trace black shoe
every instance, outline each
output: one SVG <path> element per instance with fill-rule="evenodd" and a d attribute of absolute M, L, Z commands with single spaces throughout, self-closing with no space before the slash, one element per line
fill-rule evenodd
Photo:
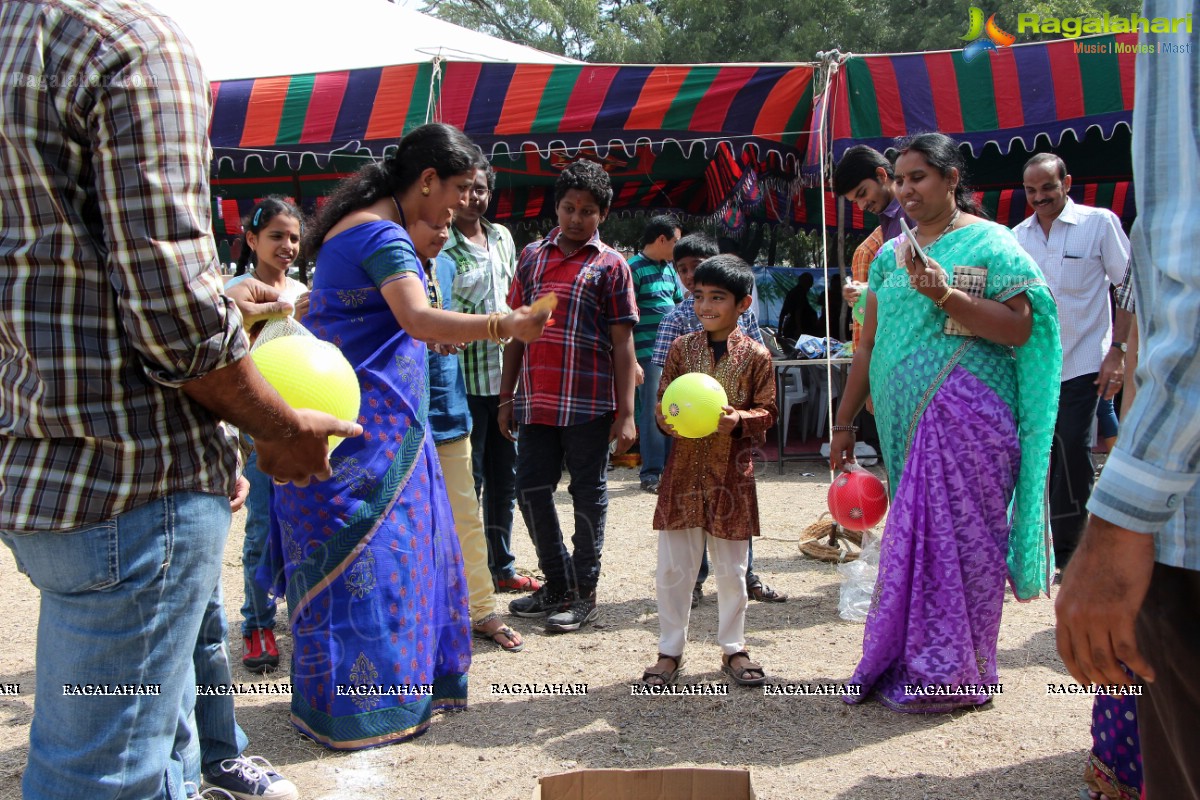
<path fill-rule="evenodd" d="M 509 612 L 516 616 L 526 618 L 534 618 L 543 617 L 566 608 L 571 598 L 568 593 L 552 592 L 546 584 L 528 596 L 513 600 L 509 605 Z"/>
<path fill-rule="evenodd" d="M 658 494 L 660 482 L 660 478 L 653 476 L 641 480 L 640 485 L 641 490 L 653 494 Z"/>
<path fill-rule="evenodd" d="M 691 596 L 691 608 L 694 609 L 698 607 L 702 599 L 703 593 L 701 584 L 699 583 L 694 585 Z"/>
<path fill-rule="evenodd" d="M 560 611 L 551 615 L 547 620 L 545 630 L 549 632 L 571 632 L 579 630 L 582 626 L 592 622 L 599 616 L 594 593 L 588 596 L 576 598 Z"/>

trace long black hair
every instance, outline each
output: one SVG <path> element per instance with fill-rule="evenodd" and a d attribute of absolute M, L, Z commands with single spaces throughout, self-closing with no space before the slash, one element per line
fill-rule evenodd
<path fill-rule="evenodd" d="M 987 218 L 986 215 L 967 183 L 966 164 L 956 141 L 941 133 L 932 132 L 915 135 L 899 143 L 898 148 L 900 156 L 910 151 L 921 153 L 927 162 L 945 178 L 952 167 L 958 170 L 959 180 L 954 192 L 955 204 L 960 211 Z"/>
<path fill-rule="evenodd" d="M 243 221 L 242 246 L 236 264 L 236 275 L 243 275 L 248 268 L 257 265 L 257 257 L 248 244 L 247 233 L 252 232 L 257 236 L 276 216 L 283 215 L 292 217 L 300 222 L 302 233 L 304 228 L 304 215 L 297 206 L 280 196 L 273 195 L 265 198 L 258 203 L 250 216 Z"/>
<path fill-rule="evenodd" d="M 480 150 L 461 130 L 443 123 L 428 123 L 411 131 L 400 140 L 397 149 L 380 163 L 368 164 L 340 182 L 318 213 L 305 238 L 304 251 L 314 259 L 327 234 L 347 214 L 369 206 L 383 198 L 404 191 L 417 181 L 423 171 L 432 167 L 442 180 L 471 171 L 480 157 Z"/>

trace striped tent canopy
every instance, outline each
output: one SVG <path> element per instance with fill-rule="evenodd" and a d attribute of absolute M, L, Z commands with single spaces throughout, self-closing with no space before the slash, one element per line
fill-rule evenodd
<path fill-rule="evenodd" d="M 1104 35 L 1003 47 L 966 63 L 961 50 L 897 55 L 849 56 L 843 61 L 831 89 L 829 127 L 834 160 L 853 144 L 866 144 L 885 151 L 898 138 L 936 129 L 964 143 L 978 156 L 987 145 L 995 145 L 1004 154 L 1016 145 L 1033 152 L 1041 136 L 1049 146 L 1057 146 L 1069 132 L 1079 141 L 1093 128 L 1107 140 L 1119 126 L 1129 127 L 1132 115 L 1136 33 Z"/>
<path fill-rule="evenodd" d="M 560 152 L 572 156 L 580 147 L 597 148 L 602 155 L 619 146 L 628 157 L 645 144 L 657 152 L 671 142 L 685 152 L 709 152 L 721 141 L 772 153 L 790 169 L 806 146 L 811 125 L 814 69 L 812 65 L 756 65 L 632 66 L 575 64 L 570 65 L 444 62 L 213 83 L 214 111 L 211 133 L 216 159 L 243 168 L 251 158 L 299 170 L 305 153 L 323 166 L 333 151 L 364 150 L 378 158 L 406 132 L 430 119 L 457 125 L 489 153 Z"/>
<path fill-rule="evenodd" d="M 616 193 L 614 208 L 673 207 L 701 214 L 712 214 L 728 203 L 739 186 L 770 175 L 793 180 L 800 173 L 812 126 L 814 68 L 811 64 L 639 66 L 440 62 L 213 83 L 214 107 L 211 134 L 214 151 L 213 188 L 219 199 L 248 199 L 277 193 L 305 199 L 328 192 L 334 183 L 369 159 L 381 157 L 404 133 L 432 118 L 458 126 L 490 155 L 498 174 L 495 212 L 501 220 L 551 214 L 553 203 L 549 199 L 557 173 L 576 157 L 600 160 L 612 176 Z"/>

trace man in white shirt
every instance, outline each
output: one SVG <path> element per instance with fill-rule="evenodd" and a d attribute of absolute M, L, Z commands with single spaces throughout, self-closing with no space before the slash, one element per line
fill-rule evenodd
<path fill-rule="evenodd" d="M 1087 518 L 1086 506 L 1095 478 L 1089 450 L 1099 397 L 1111 398 L 1120 390 L 1124 380 L 1124 356 L 1132 315 L 1118 308 L 1114 325 L 1108 288 L 1124 279 L 1129 262 L 1130 245 L 1117 216 L 1109 210 L 1078 205 L 1067 196 L 1072 183 L 1063 161 L 1057 155 L 1041 153 L 1027 161 L 1023 174 L 1024 190 L 1034 214 L 1013 228 L 1019 242 L 1041 268 L 1058 304 L 1063 352 L 1063 371 L 1051 466 L 1050 488 L 1051 522 L 1057 568 L 1064 568 L 1077 544 Z"/>

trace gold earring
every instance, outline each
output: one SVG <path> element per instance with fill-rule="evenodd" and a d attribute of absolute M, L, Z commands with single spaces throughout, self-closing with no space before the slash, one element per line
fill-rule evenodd
<path fill-rule="evenodd" d="M 430 194 L 430 187 L 427 185 L 422 187 L 422 192 L 421 192 L 423 196 L 429 196 Z"/>

